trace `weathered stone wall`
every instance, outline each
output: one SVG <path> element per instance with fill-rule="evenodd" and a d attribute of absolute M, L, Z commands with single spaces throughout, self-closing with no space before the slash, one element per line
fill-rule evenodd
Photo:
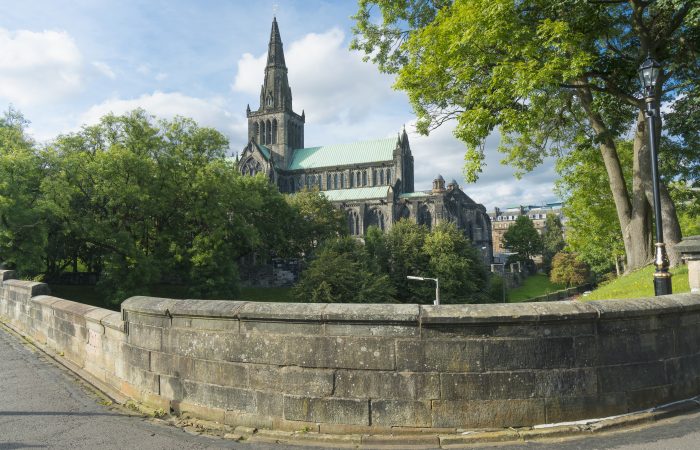
<path fill-rule="evenodd" d="M 700 394 L 700 295 L 690 294 L 622 301 L 487 305 L 385 305 L 289 304 L 165 299 L 134 297 L 123 303 L 121 314 L 47 296 L 45 284 L 5 279 L 0 290 L 0 315 L 17 330 L 47 345 L 100 380 L 127 395 L 148 404 L 232 424 L 291 430 L 306 429 L 324 432 L 390 431 L 393 427 L 445 429 L 521 426 L 607 416 L 638 410 Z"/>

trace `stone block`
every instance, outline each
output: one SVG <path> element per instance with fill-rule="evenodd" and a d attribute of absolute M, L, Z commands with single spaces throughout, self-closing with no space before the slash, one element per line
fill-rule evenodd
<path fill-rule="evenodd" d="M 422 305 L 420 311 L 420 316 L 421 324 L 456 324 L 460 323 L 481 324 L 528 323 L 534 323 L 540 321 L 540 315 L 533 307 L 531 303 L 516 303 L 512 304 L 485 304 L 451 305 Z"/>
<path fill-rule="evenodd" d="M 323 334 L 323 324 L 319 322 L 315 323 L 307 322 L 275 321 L 247 320 L 240 321 L 240 333 L 259 333 L 268 334 L 291 335 L 299 335 L 310 336 Z"/>
<path fill-rule="evenodd" d="M 284 411 L 283 405 L 284 403 L 284 394 L 279 392 L 265 391 L 255 391 L 257 414 L 262 416 L 271 417 L 283 417 Z"/>
<path fill-rule="evenodd" d="M 178 401 L 182 400 L 185 396 L 185 391 L 182 382 L 184 381 L 178 377 L 173 377 L 161 374 L 159 378 L 159 385 L 160 395 L 168 399 Z"/>
<path fill-rule="evenodd" d="M 333 393 L 334 379 L 334 370 L 304 368 L 291 366 L 284 367 L 261 365 L 249 365 L 249 384 L 251 388 L 261 390 L 281 391 L 288 394 L 312 397 L 318 397 L 329 396 Z"/>
<path fill-rule="evenodd" d="M 554 423 L 606 417 L 627 413 L 627 409 L 626 397 L 624 393 L 610 393 L 598 396 L 578 397 L 555 397 L 546 399 L 546 423 Z"/>
<path fill-rule="evenodd" d="M 598 337 L 598 345 L 599 363 L 602 365 L 609 365 L 651 361 L 669 358 L 675 356 L 674 347 L 674 335 L 672 330 L 659 330 L 661 331 L 643 333 L 641 334 L 632 332 L 622 335 L 603 335 Z"/>
<path fill-rule="evenodd" d="M 687 356 L 665 360 L 665 369 L 669 383 L 673 385 L 696 381 L 700 376 L 700 354 L 697 355 Z"/>
<path fill-rule="evenodd" d="M 181 316 L 176 316 L 172 318 L 172 326 L 180 328 L 193 328 L 203 330 L 219 330 L 237 333 L 240 327 L 238 319 L 232 318 L 209 318 Z"/>
<path fill-rule="evenodd" d="M 339 370 L 336 374 L 334 395 L 343 398 L 367 398 L 425 400 L 436 399 L 440 398 L 440 384 L 439 375 L 435 373 L 394 372 L 372 371 Z"/>
<path fill-rule="evenodd" d="M 162 315 L 150 314 L 135 312 L 130 311 L 128 315 L 128 322 L 131 324 L 136 324 L 145 325 L 151 327 L 163 328 L 167 328 L 171 326 L 171 318 L 167 316 Z"/>
<path fill-rule="evenodd" d="M 513 427 L 530 426 L 545 422 L 545 408 L 544 399 L 513 399 L 509 400 L 436 400 L 432 402 L 432 425 L 436 427 L 481 428 L 493 428 L 495 423 L 502 427 Z"/>
<path fill-rule="evenodd" d="M 380 370 L 390 370 L 394 368 L 394 341 L 386 338 L 352 337 L 339 337 L 299 337 L 292 339 L 285 339 L 286 349 L 284 361 L 286 365 L 295 365 L 305 367 L 338 368 Z"/>
<path fill-rule="evenodd" d="M 600 315 L 600 322 L 604 322 L 610 320 L 635 320 L 642 317 L 651 316 L 662 314 L 679 313 L 682 309 L 680 305 L 669 296 L 658 296 L 660 297 L 639 298 L 635 299 L 615 300 L 593 301 L 587 303 L 598 311 Z"/>
<path fill-rule="evenodd" d="M 0 284 L 6 280 L 13 279 L 17 278 L 16 277 L 16 272 L 12 270 L 0 270 Z"/>
<path fill-rule="evenodd" d="M 412 325 L 377 324 L 349 323 L 345 323 L 331 322 L 324 325 L 325 335 L 332 336 L 361 336 L 394 337 L 416 337 L 420 335 L 420 327 Z"/>
<path fill-rule="evenodd" d="M 240 346 L 238 345 L 239 335 L 228 332 L 196 330 L 181 328 L 171 328 L 163 331 L 163 351 L 170 353 L 194 358 L 218 360 L 226 360 Z"/>
<path fill-rule="evenodd" d="M 233 363 L 222 361 L 215 361 L 196 359 L 194 361 L 194 371 L 191 378 L 197 381 L 224 386 L 240 387 L 244 387 L 248 385 L 248 368 L 243 364 Z"/>
<path fill-rule="evenodd" d="M 597 374 L 595 368 L 583 368 L 582 369 L 542 370 L 535 372 L 536 397 L 591 397 L 597 395 Z"/>
<path fill-rule="evenodd" d="M 533 372 L 489 372 L 485 373 L 466 373 L 461 374 L 449 373 L 440 373 L 441 389 L 441 398 L 447 400 L 455 400 L 459 399 L 472 400 L 520 399 L 534 397 L 536 392 L 535 377 Z"/>
<path fill-rule="evenodd" d="M 140 348 L 132 346 L 127 344 L 123 348 L 123 356 L 128 366 L 139 368 L 145 370 L 150 370 L 151 365 L 150 360 L 150 351 Z"/>
<path fill-rule="evenodd" d="M 594 367 L 599 364 L 598 359 L 599 361 L 597 338 L 592 336 L 579 336 L 574 338 L 575 367 Z"/>
<path fill-rule="evenodd" d="M 676 329 L 676 354 L 679 356 L 692 355 L 700 353 L 700 324 L 696 324 Z"/>
<path fill-rule="evenodd" d="M 512 370 L 571 367 L 575 359 L 574 345 L 573 338 L 549 338 L 547 339 L 496 339 L 486 340 L 484 344 L 484 370 Z"/>
<path fill-rule="evenodd" d="M 358 425 L 369 425 L 369 400 L 346 399 L 334 398 L 317 398 L 300 396 L 284 395 L 284 420 L 311 422 L 321 422 L 345 424 Z"/>
<path fill-rule="evenodd" d="M 629 412 L 639 411 L 666 403 L 671 399 L 671 386 L 659 386 L 655 387 L 636 390 L 627 392 L 627 406 Z"/>
<path fill-rule="evenodd" d="M 584 302 L 558 301 L 543 303 L 534 303 L 530 306 L 539 314 L 539 322 L 574 321 L 592 321 L 598 317 L 598 313 L 596 309 Z M 564 290 L 564 296 L 569 296 Z"/>
<path fill-rule="evenodd" d="M 153 327 L 134 323 L 129 323 L 128 328 L 128 335 L 127 342 L 132 345 L 150 350 L 161 351 L 163 350 L 162 341 L 162 328 Z"/>
<path fill-rule="evenodd" d="M 431 411 L 431 401 L 391 400 L 383 400 L 371 400 L 371 424 L 377 426 L 386 426 L 384 427 L 397 426 L 430 427 L 432 422 Z"/>
<path fill-rule="evenodd" d="M 195 378 L 194 363 L 194 359 L 189 357 L 182 356 L 159 352 L 152 351 L 150 359 L 150 371 L 161 374 L 176 377 L 191 379 Z"/>
<path fill-rule="evenodd" d="M 480 324 L 460 323 L 456 324 L 441 323 L 437 324 L 423 324 L 421 331 L 422 338 L 427 340 L 432 339 L 439 339 L 462 338 L 462 337 L 473 338 L 512 337 L 541 337 L 542 330 L 536 325 L 532 323 L 527 323 L 521 324 L 515 323 L 493 324 Z"/>
<path fill-rule="evenodd" d="M 667 380 L 664 361 L 655 361 L 657 362 L 631 364 L 614 366 L 598 367 L 598 388 L 601 393 L 616 392 L 623 392 L 658 386 L 662 386 L 667 384 Z"/>
<path fill-rule="evenodd" d="M 483 370 L 482 362 L 484 341 L 468 339 L 464 340 L 426 340 L 422 341 L 398 340 L 396 344 L 396 371 L 424 372 L 479 372 Z"/>
<path fill-rule="evenodd" d="M 126 365 L 126 378 L 128 382 L 137 388 L 149 391 L 156 394 L 160 394 L 160 382 L 159 375 L 137 367 Z"/>
<path fill-rule="evenodd" d="M 420 311 L 419 305 L 411 304 L 327 304 L 322 312 L 322 317 L 324 321 L 333 322 L 350 322 L 357 323 L 370 322 L 373 324 L 387 324 L 408 323 L 417 328 Z"/>
<path fill-rule="evenodd" d="M 251 390 L 200 383 L 188 380 L 182 380 L 184 399 L 190 402 L 205 406 L 217 408 L 235 410 L 241 412 L 255 413 L 256 409 L 255 397 L 255 393 Z"/>
<path fill-rule="evenodd" d="M 237 313 L 238 317 L 242 320 L 295 321 L 308 322 L 321 322 L 323 319 L 323 312 L 327 305 L 323 304 L 291 303 L 267 302 L 247 302 L 242 305 Z"/>

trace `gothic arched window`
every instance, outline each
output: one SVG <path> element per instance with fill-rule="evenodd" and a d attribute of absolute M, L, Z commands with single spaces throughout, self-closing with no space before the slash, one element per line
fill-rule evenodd
<path fill-rule="evenodd" d="M 327 175 L 326 184 L 326 189 L 329 190 L 331 189 L 331 175 L 329 174 Z"/>
<path fill-rule="evenodd" d="M 270 120 L 267 120 L 266 123 L 266 127 L 265 125 L 266 131 L 265 144 L 267 144 L 271 143 L 271 140 L 272 128 Z"/>
<path fill-rule="evenodd" d="M 267 100 L 267 106 L 269 107 L 273 106 L 273 97 L 270 95 L 268 95 Z"/>
<path fill-rule="evenodd" d="M 340 187 L 341 189 L 345 188 L 345 180 L 344 173 L 341 173 L 340 176 Z"/>
<path fill-rule="evenodd" d="M 386 178 L 387 184 L 391 185 L 392 184 L 391 179 L 391 169 L 387 169 L 386 172 Z"/>
<path fill-rule="evenodd" d="M 333 183 L 334 189 L 338 189 L 338 174 L 334 174 L 333 177 Z"/>
<path fill-rule="evenodd" d="M 366 170 L 362 172 L 362 185 L 365 186 L 367 185 L 367 172 Z"/>
<path fill-rule="evenodd" d="M 258 122 L 254 122 L 253 125 L 253 136 L 255 140 L 259 142 L 259 126 Z"/>
<path fill-rule="evenodd" d="M 385 171 L 381 170 L 379 172 L 379 183 L 380 185 L 384 185 L 384 172 Z"/>
<path fill-rule="evenodd" d="M 277 120 L 275 119 L 273 119 L 272 124 L 272 130 L 271 135 L 272 139 L 271 140 L 271 144 L 276 144 L 277 142 Z"/>
<path fill-rule="evenodd" d="M 258 161 L 252 158 L 248 158 L 241 166 L 240 170 L 243 175 L 248 175 L 253 176 L 262 171 L 262 167 Z"/>

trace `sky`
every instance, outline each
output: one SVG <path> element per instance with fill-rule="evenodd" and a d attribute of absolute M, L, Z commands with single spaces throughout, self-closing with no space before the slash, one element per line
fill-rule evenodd
<path fill-rule="evenodd" d="M 486 166 L 476 183 L 467 184 L 462 174 L 465 146 L 452 135 L 453 125 L 449 123 L 425 136 L 415 133 L 415 118 L 404 92 L 393 90 L 393 77 L 380 73 L 374 64 L 363 62 L 361 54 L 349 50 L 356 2 L 349 0 L 198 0 L 139 1 L 135 0 L 0 0 L 0 111 L 15 107 L 31 122 L 28 131 L 38 142 L 47 143 L 60 134 L 73 132 L 111 112 L 119 114 L 141 107 L 158 118 L 171 118 L 177 115 L 194 118 L 200 125 L 216 128 L 229 138 L 231 155 L 241 151 L 247 140 L 246 105 L 257 110 L 273 14 L 277 18 L 283 42 L 295 112 L 306 112 L 305 145 L 312 146 L 394 136 L 406 128 L 415 160 L 415 190 L 431 189 L 432 180 L 440 173 L 447 181 L 455 179 L 469 196 L 489 208 L 539 204 L 558 200 L 552 190 L 556 174 L 551 160 L 517 181 L 513 169 L 499 164 L 504 155 L 497 153 L 498 135 L 490 136 L 486 142 Z"/>

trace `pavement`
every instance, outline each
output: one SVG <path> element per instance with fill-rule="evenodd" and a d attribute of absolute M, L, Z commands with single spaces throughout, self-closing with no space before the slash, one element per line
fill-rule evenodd
<path fill-rule="evenodd" d="M 341 447 L 340 443 L 305 442 L 301 440 L 295 445 L 277 444 L 256 440 L 254 435 L 249 441 L 239 442 L 210 435 L 192 426 L 179 427 L 171 425 L 177 421 L 156 419 L 112 403 L 108 398 L 27 341 L 0 324 L 0 450 L 43 448 L 58 449 L 113 449 L 136 448 L 161 449 L 212 449 L 227 448 L 257 450 L 273 449 L 277 450 L 324 446 L 328 448 Z M 622 429 L 597 433 L 580 433 L 570 436 L 533 436 L 533 441 L 504 443 L 472 443 L 465 448 L 541 449 L 545 450 L 644 449 L 700 449 L 700 412 L 696 411 L 660 420 L 635 424 L 629 421 Z M 379 445 L 373 448 L 406 448 L 395 440 L 391 446 Z"/>

